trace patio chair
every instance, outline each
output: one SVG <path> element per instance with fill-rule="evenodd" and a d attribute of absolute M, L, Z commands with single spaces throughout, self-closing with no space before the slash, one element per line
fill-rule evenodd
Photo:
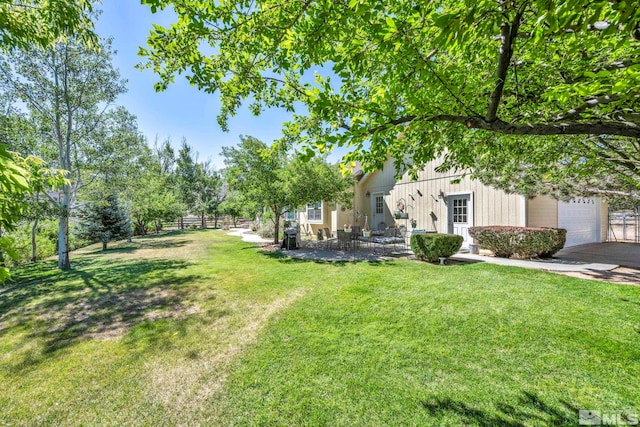
<path fill-rule="evenodd" d="M 347 250 L 351 248 L 352 244 L 351 233 L 348 233 L 342 230 L 338 230 L 337 233 L 338 249 L 343 249 Z"/>
<path fill-rule="evenodd" d="M 331 248 L 333 243 L 336 239 L 330 231 L 328 227 L 325 227 L 323 228 L 324 232 L 326 241 L 325 244 L 326 247 Z"/>
<path fill-rule="evenodd" d="M 359 246 L 359 242 L 360 242 L 358 239 L 361 234 L 361 226 L 352 226 L 351 237 L 354 247 L 354 249 Z"/>
<path fill-rule="evenodd" d="M 403 243 L 401 243 L 401 249 L 405 250 L 408 249 L 409 244 L 408 243 L 407 238 L 408 234 L 408 230 L 406 226 L 404 225 L 400 225 L 397 230 L 397 236 L 403 239 Z"/>
<path fill-rule="evenodd" d="M 377 227 L 377 231 L 382 232 L 384 232 L 387 228 L 387 226 L 385 222 L 380 222 Z"/>

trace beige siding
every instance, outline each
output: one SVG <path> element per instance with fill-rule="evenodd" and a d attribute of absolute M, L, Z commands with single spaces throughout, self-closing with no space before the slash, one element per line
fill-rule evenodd
<path fill-rule="evenodd" d="M 603 199 L 601 201 L 600 221 L 601 239 L 602 243 L 603 242 L 607 241 L 608 235 L 608 228 L 609 224 L 608 213 L 608 204 L 607 200 Z"/>
<path fill-rule="evenodd" d="M 399 181 L 395 181 L 395 170 L 390 159 L 382 171 L 371 173 L 364 177 L 359 184 L 356 199 L 359 204 L 355 208 L 371 216 L 371 200 L 365 194 L 383 193 L 385 201 L 385 222 L 389 225 L 395 223 L 410 227 L 409 220 L 402 219 L 396 220 L 392 217 L 398 202 L 404 199 L 409 217 L 417 219 L 417 228 L 444 232 L 448 232 L 448 208 L 444 200 L 438 196 L 442 194 L 446 195 L 471 193 L 473 201 L 473 225 L 522 225 L 523 209 L 522 197 L 518 195 L 511 195 L 483 184 L 476 180 L 451 173 L 437 173 L 434 169 L 441 163 L 437 160 L 429 162 L 423 170 L 418 173 L 418 179 L 413 182 L 406 173 Z M 421 192 L 423 196 L 418 196 L 417 189 Z M 457 178 L 461 182 L 454 183 Z"/>
<path fill-rule="evenodd" d="M 319 229 L 326 227 L 331 228 L 332 210 L 335 209 L 335 203 L 323 202 L 322 209 L 322 222 L 312 221 L 308 221 L 306 209 L 302 209 L 299 213 L 298 219 L 303 236 L 311 236 L 316 237 Z"/>
<path fill-rule="evenodd" d="M 556 199 L 548 196 L 537 196 L 537 197 L 527 200 L 527 226 L 536 227 L 549 227 L 558 228 L 558 204 Z"/>

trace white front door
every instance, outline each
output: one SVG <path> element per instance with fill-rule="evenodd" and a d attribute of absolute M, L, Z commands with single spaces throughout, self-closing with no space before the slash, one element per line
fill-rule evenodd
<path fill-rule="evenodd" d="M 455 195 L 447 196 L 448 218 L 448 232 L 454 234 L 461 235 L 463 239 L 462 247 L 467 248 L 469 243 L 468 228 L 473 225 L 472 214 L 473 210 L 472 207 L 471 194 L 462 194 L 460 195 Z"/>
<path fill-rule="evenodd" d="M 371 204 L 372 202 L 371 211 L 371 216 L 370 220 L 369 225 L 372 230 L 377 230 L 380 223 L 384 221 L 384 193 L 374 193 L 371 198 Z"/>

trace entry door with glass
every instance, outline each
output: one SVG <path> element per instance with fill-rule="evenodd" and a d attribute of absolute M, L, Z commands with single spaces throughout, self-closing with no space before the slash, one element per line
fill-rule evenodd
<path fill-rule="evenodd" d="M 378 229 L 378 225 L 382 222 L 384 222 L 384 197 L 383 193 L 372 194 L 372 205 L 371 210 L 372 214 L 370 220 L 370 225 L 371 229 L 376 230 Z"/>
<path fill-rule="evenodd" d="M 463 194 L 459 195 L 447 196 L 448 216 L 448 232 L 462 236 L 464 240 L 463 239 L 462 247 L 468 247 L 469 240 L 468 229 L 472 224 L 472 217 L 471 194 Z"/>

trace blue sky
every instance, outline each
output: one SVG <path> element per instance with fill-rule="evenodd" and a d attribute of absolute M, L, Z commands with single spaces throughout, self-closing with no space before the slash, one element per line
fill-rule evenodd
<path fill-rule="evenodd" d="M 128 92 L 120 96 L 117 102 L 125 107 L 138 118 L 138 125 L 150 144 L 154 142 L 156 134 L 161 142 L 169 136 L 177 149 L 181 145 L 182 136 L 200 154 L 200 160 L 211 160 L 213 165 L 218 169 L 222 168 L 221 147 L 236 145 L 239 141 L 239 135 L 251 135 L 268 144 L 280 137 L 282 123 L 290 118 L 290 114 L 283 110 L 269 110 L 257 117 L 252 115 L 245 106 L 238 114 L 229 120 L 229 132 L 223 132 L 215 121 L 220 109 L 220 105 L 217 94 L 206 94 L 189 85 L 184 78 L 179 77 L 166 91 L 156 93 L 152 85 L 158 80 L 156 76 L 151 70 L 141 71 L 133 67 L 142 60 L 137 55 L 138 47 L 146 45 L 146 39 L 153 23 L 165 25 L 171 22 L 172 16 L 168 12 L 152 14 L 147 6 L 140 5 L 138 0 L 104 0 L 102 7 L 103 12 L 96 25 L 97 32 L 104 37 L 113 37 L 113 46 L 117 53 L 113 59 L 114 64 L 127 81 Z M 329 157 L 334 161 L 339 160 L 339 156 L 335 154 Z"/>

